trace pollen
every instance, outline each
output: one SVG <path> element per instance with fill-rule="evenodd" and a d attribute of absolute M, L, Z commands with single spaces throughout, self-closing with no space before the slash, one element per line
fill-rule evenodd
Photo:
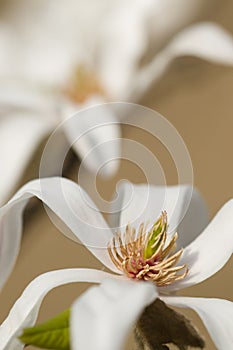
<path fill-rule="evenodd" d="M 182 248 L 175 253 L 176 243 L 178 236 L 176 232 L 168 242 L 167 237 L 167 231 L 168 227 L 167 218 L 167 214 L 164 210 L 159 218 L 154 224 L 151 229 L 147 232 L 147 226 L 143 222 L 137 231 L 129 225 L 127 225 L 124 233 L 117 232 L 116 235 L 108 245 L 108 252 L 111 259 L 117 268 L 130 278 L 148 281 L 146 280 L 152 281 L 158 286 L 166 286 L 184 278 L 188 274 L 188 269 L 186 265 L 177 265 L 183 251 Z"/>

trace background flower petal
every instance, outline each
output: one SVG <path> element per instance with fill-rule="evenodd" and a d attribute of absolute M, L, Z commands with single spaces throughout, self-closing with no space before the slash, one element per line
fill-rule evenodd
<path fill-rule="evenodd" d="M 91 269 L 65 269 L 45 273 L 39 276 L 30 283 L 24 291 L 20 298 L 15 303 L 6 319 L 0 327 L 0 348 L 3 350 L 14 350 L 23 349 L 24 345 L 18 341 L 17 336 L 19 336 L 24 328 L 33 326 L 37 318 L 40 306 L 44 298 L 49 291 L 61 285 L 77 282 L 101 283 L 105 279 L 111 275 L 103 271 Z"/>
<path fill-rule="evenodd" d="M 117 199 L 113 202 L 111 219 L 112 223 L 115 227 L 119 226 L 123 228 L 129 223 L 138 228 L 141 222 L 149 222 L 148 228 L 152 225 L 165 209 L 168 214 L 169 232 L 174 233 L 177 229 L 179 236 L 177 248 L 186 246 L 201 232 L 208 222 L 208 215 L 206 205 L 200 193 L 195 189 L 188 185 L 172 186 L 157 186 L 141 184 L 137 185 L 124 182 L 117 187 Z"/>
<path fill-rule="evenodd" d="M 121 153 L 121 127 L 118 120 L 113 111 L 111 105 L 105 103 L 104 97 L 93 96 L 80 106 L 76 105 L 70 106 L 69 114 L 65 108 L 63 114 L 70 117 L 66 119 L 61 126 L 64 130 L 70 144 L 82 160 L 81 166 L 83 166 L 93 172 L 96 177 L 99 171 L 102 176 L 112 176 L 117 171 L 119 160 Z"/>
<path fill-rule="evenodd" d="M 162 299 L 167 303 L 174 306 L 181 307 L 186 307 L 194 309 L 198 314 L 202 320 L 214 342 L 216 346 L 219 350 L 231 350 L 233 342 L 232 324 L 233 316 L 233 303 L 227 300 L 224 300 L 212 298 L 202 298 L 180 297 L 166 297 Z"/>
<path fill-rule="evenodd" d="M 209 61 L 221 64 L 229 65 L 233 65 L 233 38 L 231 34 L 222 28 L 218 25 L 214 23 L 208 22 L 197 24 L 189 27 L 178 34 L 169 45 L 169 51 L 173 52 L 173 56 L 189 55 L 193 55 Z"/>
<path fill-rule="evenodd" d="M 140 96 L 154 83 L 160 78 L 174 59 L 180 56 L 195 56 L 214 63 L 228 65 L 233 65 L 233 38 L 229 33 L 218 25 L 210 22 L 206 22 L 193 25 L 182 31 L 175 36 L 166 47 L 157 54 L 153 60 L 149 62 L 147 66 L 143 67 L 135 76 L 134 88 L 130 92 L 130 97 L 134 102 Z"/>
<path fill-rule="evenodd" d="M 71 342 L 73 350 L 79 350 L 83 349 L 90 350 L 96 349 L 97 350 L 118 350 L 123 349 L 123 346 L 131 327 L 137 319 L 145 307 L 149 305 L 157 296 L 156 287 L 148 282 L 138 282 L 126 280 L 114 280 L 106 279 L 100 286 L 92 287 L 79 298 L 73 305 L 71 316 Z"/>
<path fill-rule="evenodd" d="M 47 84 L 51 86 L 55 85 L 59 86 L 63 84 L 69 77 L 76 64 L 79 57 L 78 53 L 82 55 L 84 50 L 84 43 L 80 46 L 80 26 L 77 31 L 77 23 L 83 22 L 82 17 L 86 17 L 90 8 L 89 6 L 84 6 L 83 2 L 77 1 L 69 1 L 69 7 L 65 1 L 56 2 L 43 0 L 31 2 L 27 0 L 23 0 L 19 2 L 13 0 L 9 7 L 2 13 L 1 33 L 0 75 L 12 76 L 29 80 L 39 84 Z M 13 35 L 17 30 L 17 36 Z"/>
<path fill-rule="evenodd" d="M 55 106 L 53 96 L 44 92 L 33 85 L 24 81 L 10 80 L 4 79 L 0 87 L 0 150 L 1 172 L 0 195 L 0 205 L 3 205 L 10 197 L 17 188 L 18 183 L 20 182 L 21 178 L 33 156 L 37 148 L 40 144 L 56 125 L 57 121 L 55 115 Z M 52 162 L 50 161 L 47 172 L 50 176 L 53 172 L 55 167 L 56 159 Z M 56 145 L 56 151 L 53 151 L 53 158 L 58 152 L 60 146 Z"/>
<path fill-rule="evenodd" d="M 49 133 L 51 126 L 50 122 L 48 122 L 35 112 L 5 111 L 1 111 L 0 120 L 0 154 L 1 172 L 0 195 L 0 205 L 3 205 L 13 192 L 27 166 L 38 146 L 45 136 Z"/>

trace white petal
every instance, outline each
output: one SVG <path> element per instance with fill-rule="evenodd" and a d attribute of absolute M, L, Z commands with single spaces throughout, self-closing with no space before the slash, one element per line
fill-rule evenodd
<path fill-rule="evenodd" d="M 151 15 L 154 20 L 151 30 L 151 34 L 153 39 L 152 43 L 157 50 L 166 44 L 172 36 L 176 35 L 176 33 L 200 18 L 203 14 L 209 11 L 209 8 L 214 7 L 217 1 L 209 0 L 204 1 L 200 0 L 189 0 L 188 2 L 185 0 L 154 0 L 154 10 Z"/>
<path fill-rule="evenodd" d="M 14 112 L 6 111 L 1 113 L 0 120 L 0 156 L 1 172 L 0 195 L 0 206 L 7 200 L 14 190 L 33 154 L 41 141 L 50 130 L 51 124 L 49 120 L 47 121 L 35 112 Z"/>
<path fill-rule="evenodd" d="M 81 111 L 79 106 L 73 106 L 76 110 L 75 114 L 73 113 L 72 117 L 66 119 L 61 126 L 64 129 L 69 141 L 70 145 L 73 145 L 74 150 L 82 158 L 82 165 L 92 171 L 96 176 L 100 170 L 103 176 L 111 176 L 117 171 L 121 150 L 121 134 L 119 122 L 117 118 L 113 113 L 111 105 L 104 102 L 103 98 L 97 97 L 97 96 L 90 99 L 84 104 L 81 106 Z"/>
<path fill-rule="evenodd" d="M 25 111 L 36 111 L 41 114 L 41 120 L 45 119 L 53 125 L 56 121 L 57 117 L 54 116 L 56 110 L 55 105 L 56 101 L 54 92 L 43 88 L 23 79 L 19 80 L 15 78 L 10 79 L 5 77 L 1 79 L 0 92 L 0 100 L 1 110 L 6 110 L 7 108 L 11 111 L 16 110 Z"/>
<path fill-rule="evenodd" d="M 222 28 L 216 24 L 207 22 L 202 23 L 194 25 L 179 33 L 169 46 L 169 50 L 173 53 L 173 56 L 188 55 L 193 55 L 216 63 L 229 65 L 233 65 L 233 39 L 230 33 L 229 33 Z"/>
<path fill-rule="evenodd" d="M 124 182 L 118 188 L 118 197 L 113 204 L 112 210 L 116 212 L 113 216 L 115 226 L 123 227 L 129 223 L 136 227 L 139 227 L 140 223 L 145 222 L 145 223 L 149 222 L 149 228 L 153 224 L 160 215 L 163 210 L 166 210 L 168 214 L 169 226 L 169 232 L 172 233 L 177 230 L 179 234 L 178 247 L 187 245 L 201 232 L 208 222 L 208 216 L 205 203 L 198 191 L 187 185 L 173 186 L 148 186 L 144 184 L 135 185 Z"/>
<path fill-rule="evenodd" d="M 117 4 L 105 19 L 101 33 L 102 35 L 100 43 L 98 71 L 105 87 L 110 93 L 113 98 L 124 99 L 133 77 L 134 73 L 137 68 L 140 59 L 143 55 L 148 46 L 149 35 L 147 27 L 147 23 L 151 16 L 151 14 L 154 9 L 154 1 L 145 1 L 137 0 L 128 2 L 122 1 L 118 2 Z"/>
<path fill-rule="evenodd" d="M 159 52 L 149 64 L 141 69 L 135 77 L 135 82 L 134 87 L 130 93 L 129 97 L 135 100 L 143 94 L 148 88 L 160 78 L 174 59 L 180 56 L 185 56 L 189 55 L 198 57 L 217 64 L 232 65 L 233 63 L 233 38 L 229 33 L 216 24 L 205 22 L 204 23 L 193 25 L 182 31 L 171 41 L 165 49 Z"/>
<path fill-rule="evenodd" d="M 220 350 L 232 350 L 233 340 L 232 324 L 233 316 L 233 303 L 227 300 L 203 298 L 177 297 L 168 297 L 163 299 L 164 301 L 174 306 L 181 307 L 186 307 L 194 309 L 199 315 L 211 336 L 216 346 Z"/>
<path fill-rule="evenodd" d="M 78 185 L 71 181 L 64 178 L 49 178 L 45 179 L 31 181 L 20 189 L 7 205 L 0 209 L 0 287 L 2 287 L 12 269 L 18 253 L 22 228 L 22 214 L 25 206 L 30 198 L 35 196 L 41 200 L 61 221 L 56 220 L 50 211 L 50 217 L 62 232 L 69 237 L 84 244 L 95 256 L 107 266 L 115 271 L 116 269 L 108 255 L 106 247 L 108 242 L 112 236 L 112 232 L 94 204 L 84 191 Z M 84 201 L 88 197 L 88 204 Z M 62 221 L 63 225 L 59 225 Z"/>
<path fill-rule="evenodd" d="M 75 303 L 72 309 L 71 318 L 71 342 L 73 350 L 110 350 L 121 350 L 132 325 L 133 325 L 145 307 L 149 305 L 157 296 L 157 292 L 154 285 L 147 282 L 138 282 L 126 280 L 113 280 L 107 279 L 99 287 L 92 287 L 79 298 Z"/>
<path fill-rule="evenodd" d="M 24 328 L 33 326 L 37 318 L 40 306 L 44 298 L 49 291 L 61 285 L 77 282 L 101 283 L 103 280 L 112 275 L 102 271 L 90 269 L 66 269 L 62 270 L 54 271 L 40 275 L 29 284 L 19 299 L 15 303 L 6 319 L 0 327 L 0 350 L 13 350 L 22 349 L 25 347 L 16 338 L 21 333 Z"/>
<path fill-rule="evenodd" d="M 224 205 L 207 227 L 192 243 L 185 248 L 180 260 L 178 264 L 188 264 L 189 272 L 186 278 L 175 284 L 171 285 L 170 289 L 180 289 L 200 282 L 210 277 L 222 268 L 232 255 L 233 249 L 233 199 Z M 199 220 L 198 216 L 196 220 Z"/>
<path fill-rule="evenodd" d="M 2 26 L 2 41 L 1 48 L 5 49 L 0 57 L 0 70 L 1 74 L 16 76 L 34 81 L 39 83 L 60 84 L 69 77 L 70 71 L 75 64 L 76 53 L 79 46 L 78 34 L 79 32 L 75 27 L 80 6 L 75 5 L 80 2 L 71 1 L 70 7 L 66 5 L 64 1 L 57 2 L 53 1 L 36 1 L 32 3 L 26 0 L 19 3 L 15 2 L 11 9 L 4 13 L 5 17 Z M 17 36 L 13 35 L 17 31 Z"/>
<path fill-rule="evenodd" d="M 24 81 L 8 80 L 3 80 L 0 89 L 0 161 L 2 165 L 0 191 L 0 206 L 6 201 L 14 191 L 33 154 L 42 140 L 57 124 L 56 106 L 54 96 L 39 89 L 32 84 L 26 83 Z M 54 166 L 55 160 L 49 163 L 49 169 Z M 60 145 L 55 148 L 59 149 Z"/>

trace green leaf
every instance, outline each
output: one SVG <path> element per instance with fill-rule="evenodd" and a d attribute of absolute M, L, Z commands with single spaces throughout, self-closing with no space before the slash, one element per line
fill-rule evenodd
<path fill-rule="evenodd" d="M 169 344 L 174 344 L 179 350 L 186 350 L 190 347 L 193 347 L 203 349 L 205 345 L 204 341 L 197 331 L 188 319 L 181 314 L 167 306 L 164 302 L 157 298 L 151 305 L 146 308 L 137 323 L 135 330 L 135 337 L 138 350 L 169 350 Z"/>
<path fill-rule="evenodd" d="M 21 342 L 27 345 L 33 345 L 39 348 L 47 349 L 62 350 L 70 350 L 69 331 L 69 327 L 70 309 L 63 312 L 55 317 L 49 320 L 44 323 L 31 328 L 24 329 L 23 334 L 19 338 Z"/>

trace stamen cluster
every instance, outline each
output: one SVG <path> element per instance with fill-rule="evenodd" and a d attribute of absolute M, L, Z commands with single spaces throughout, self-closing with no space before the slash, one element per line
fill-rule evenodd
<path fill-rule="evenodd" d="M 122 235 L 119 231 L 108 246 L 108 251 L 111 259 L 117 268 L 129 277 L 132 278 L 142 280 L 149 280 L 154 282 L 159 286 L 165 286 L 184 278 L 188 274 L 188 269 L 186 265 L 177 266 L 177 263 L 182 254 L 183 250 L 181 249 L 174 253 L 178 236 L 176 232 L 167 245 L 167 230 L 168 226 L 167 221 L 167 213 L 164 211 L 148 233 L 145 224 L 142 222 L 137 233 L 134 227 L 127 225 L 125 232 Z M 182 269 L 184 273 L 179 273 Z"/>

